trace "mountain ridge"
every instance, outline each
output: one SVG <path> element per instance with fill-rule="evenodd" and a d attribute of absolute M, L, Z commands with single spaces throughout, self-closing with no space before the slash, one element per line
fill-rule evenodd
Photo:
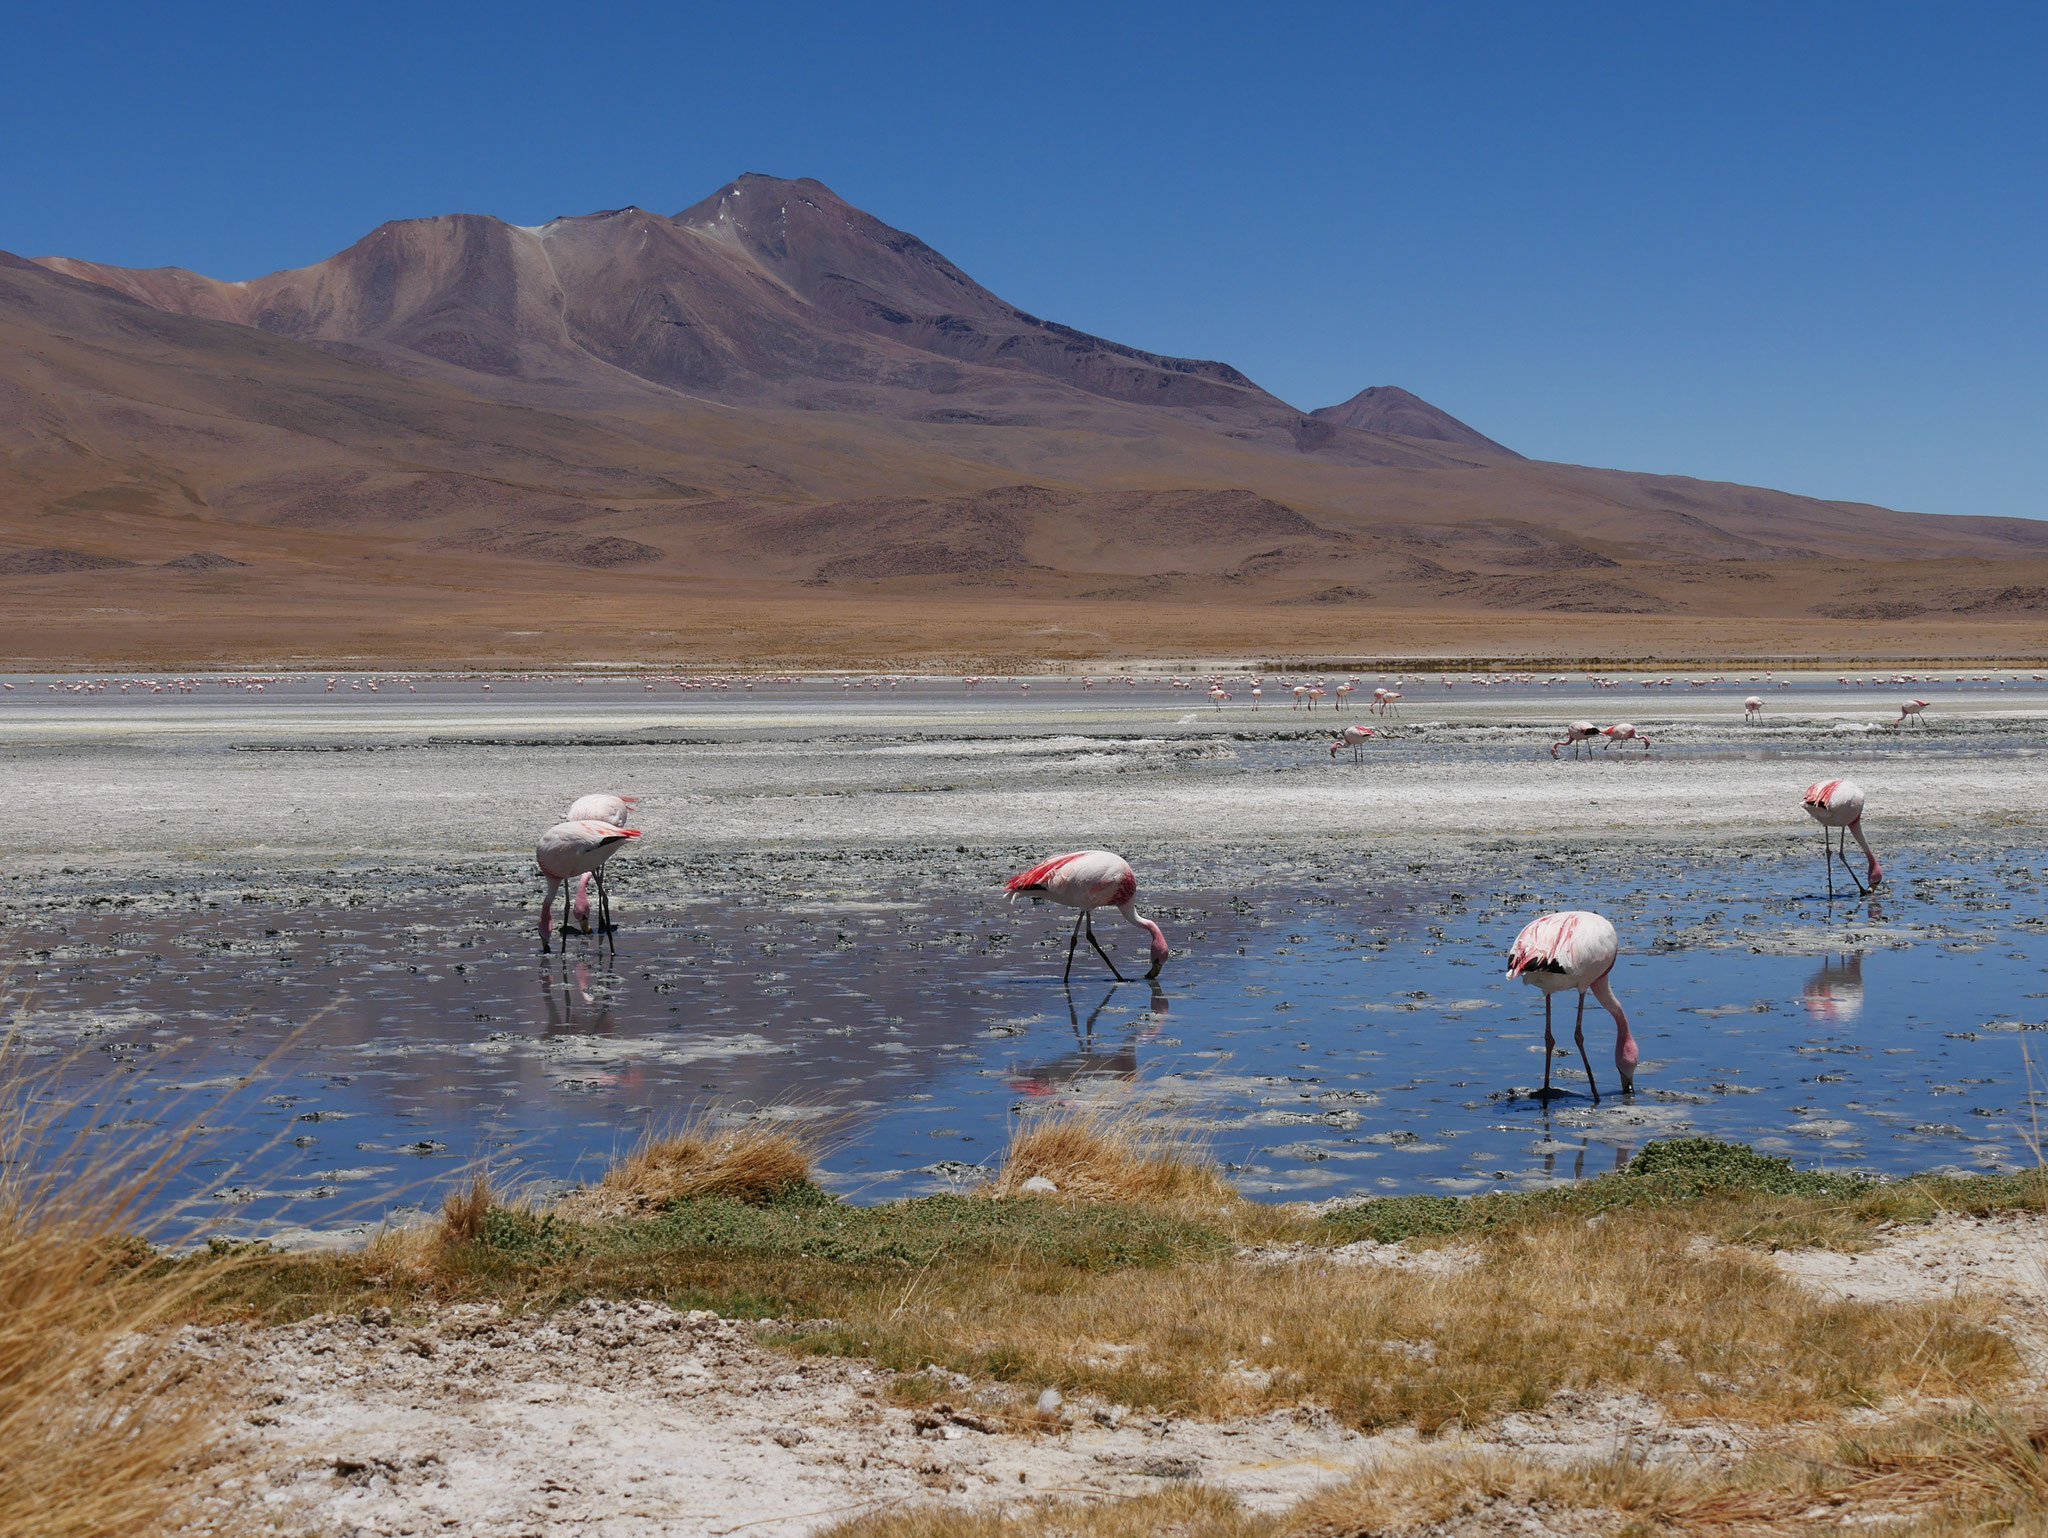
<path fill-rule="evenodd" d="M 230 284 L 180 268 L 124 269 L 71 258 L 0 258 L 0 557 L 19 552 L 47 601 L 145 580 L 255 591 L 278 560 L 314 583 L 375 578 L 368 615 L 428 590 L 483 582 L 513 609 L 567 605 L 563 573 L 676 596 L 747 590 L 750 602 L 890 608 L 972 593 L 975 603 L 1111 605 L 1119 616 L 1196 603 L 1237 615 L 1254 643 L 1382 610 L 1492 625 L 1503 614 L 1627 615 L 1636 627 L 1766 614 L 2018 613 L 2031 581 L 1895 575 L 1911 563 L 2048 559 L 2048 524 L 1906 513 L 1743 486 L 1528 460 L 1398 386 L 1372 386 L 1338 405 L 1301 413 L 1228 364 L 1136 349 L 1034 316 L 983 287 L 935 249 L 805 180 L 742 176 L 670 217 L 629 206 L 522 227 L 478 213 L 387 222 L 324 261 Z M 243 564 L 161 573 L 197 545 Z"/>

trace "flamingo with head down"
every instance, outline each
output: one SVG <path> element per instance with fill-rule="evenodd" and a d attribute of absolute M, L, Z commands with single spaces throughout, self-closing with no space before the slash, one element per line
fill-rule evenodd
<path fill-rule="evenodd" d="M 1150 938 L 1148 979 L 1157 976 L 1171 952 L 1158 924 L 1140 915 L 1133 904 L 1138 882 L 1133 868 L 1122 857 L 1104 850 L 1083 850 L 1055 856 L 1009 878 L 1004 889 L 1014 896 L 1029 896 L 1034 902 L 1046 899 L 1080 910 L 1070 940 L 1063 981 L 1069 980 L 1077 942 L 1084 933 L 1119 982 L 1126 980 L 1092 932 L 1092 914 L 1097 908 L 1115 907 L 1131 925 L 1146 930 Z"/>
<path fill-rule="evenodd" d="M 1637 730 L 1631 723 L 1619 722 L 1601 730 L 1600 735 L 1608 739 L 1603 746 L 1609 750 L 1616 742 L 1637 741 L 1641 743 L 1646 753 L 1650 750 L 1650 741 L 1647 737 L 1639 735 Z"/>
<path fill-rule="evenodd" d="M 1601 1100 L 1582 1033 L 1586 995 L 1590 991 L 1615 1020 L 1617 1029 L 1614 1059 L 1623 1094 L 1632 1093 L 1639 1052 L 1626 1015 L 1608 981 L 1618 954 L 1618 936 L 1609 919 L 1586 910 L 1543 914 L 1521 929 L 1511 951 L 1508 978 L 1519 978 L 1541 989 L 1545 996 L 1543 1097 L 1549 1098 L 1554 1039 L 1552 1027 L 1552 997 L 1557 991 L 1576 990 L 1579 996 L 1574 1036 L 1586 1070 L 1594 1104 Z"/>
<path fill-rule="evenodd" d="M 1352 750 L 1355 764 L 1362 764 L 1362 745 L 1375 735 L 1375 729 L 1369 726 L 1351 725 L 1336 735 L 1329 748 L 1329 754 L 1333 757 L 1348 745 Z"/>
<path fill-rule="evenodd" d="M 1553 758 L 1558 757 L 1558 748 L 1568 745 L 1573 747 L 1575 758 L 1579 753 L 1581 745 L 1597 734 L 1598 730 L 1594 723 L 1588 720 L 1577 720 L 1568 724 L 1564 737 L 1552 743 L 1550 748 Z"/>
<path fill-rule="evenodd" d="M 1862 896 L 1884 879 L 1880 863 L 1862 829 L 1861 820 L 1865 805 L 1865 794 L 1855 782 L 1845 779 L 1832 779 L 1809 785 L 1802 798 L 1802 808 L 1822 826 L 1824 838 L 1824 865 L 1827 872 L 1829 897 L 1833 896 L 1832 873 L 1835 860 L 1839 859 Z M 1846 841 L 1852 835 L 1867 859 L 1868 887 L 1860 880 L 1846 859 Z M 1838 829 L 1843 833 L 1838 847 L 1832 830 Z"/>
<path fill-rule="evenodd" d="M 545 953 L 550 947 L 554 896 L 570 879 L 599 870 L 627 841 L 639 838 L 640 830 L 597 820 L 563 821 L 546 830 L 535 850 L 537 864 L 547 883 L 538 924 Z M 604 930 L 609 945 L 615 952 L 616 944 L 608 919 Z M 565 934 L 568 926 L 567 898 L 565 893 L 563 926 Z"/>
<path fill-rule="evenodd" d="M 638 798 L 607 793 L 593 793 L 582 797 L 572 804 L 566 815 L 566 821 L 600 821 L 624 828 L 631 819 Z M 591 891 L 594 882 L 598 894 L 601 925 L 609 926 L 608 897 L 601 867 L 594 871 L 580 875 L 575 882 L 572 913 L 585 933 L 590 933 Z"/>

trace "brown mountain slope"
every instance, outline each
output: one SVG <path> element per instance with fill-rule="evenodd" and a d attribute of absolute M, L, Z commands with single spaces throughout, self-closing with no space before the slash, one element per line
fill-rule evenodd
<path fill-rule="evenodd" d="M 1372 386 L 1340 404 L 1316 409 L 1311 416 L 1339 426 L 1444 442 L 1467 448 L 1518 458 L 1522 457 L 1434 406 L 1398 386 Z"/>
<path fill-rule="evenodd" d="M 1606 613 L 1684 650 L 1764 633 L 1750 619 L 1923 632 L 1943 614 L 1971 636 L 2038 622 L 2039 571 L 1971 564 L 2048 557 L 2048 526 L 2019 520 L 1937 518 L 1743 487 L 1526 461 L 1391 386 L 1305 417 L 1224 366 L 1143 353 L 1038 321 L 991 295 L 921 242 L 851 209 L 815 183 L 745 178 L 673 220 L 631 209 L 523 229 L 477 215 L 397 222 L 316 266 L 231 285 L 172 268 L 146 272 L 0 257 L 0 558 L 14 561 L 0 655 L 55 656 L 62 645 L 146 649 L 150 634 L 273 636 L 272 655 L 327 602 L 331 639 L 358 623 L 386 656 L 495 655 L 489 636 L 550 634 L 591 593 L 617 594 L 618 606 L 578 620 L 629 652 L 637 635 L 680 636 L 676 605 L 737 604 L 836 618 L 795 653 L 817 661 L 837 635 L 910 646 L 927 617 L 957 644 L 984 611 L 1005 648 L 1038 631 L 1030 614 L 1115 615 L 1113 649 L 1196 633 L 1266 651 L 1342 629 L 1364 611 L 1484 637 L 1508 622 L 1584 626 Z M 99 630 L 68 626 L 91 596 L 137 618 Z M 199 550 L 244 565 L 169 566 Z"/>

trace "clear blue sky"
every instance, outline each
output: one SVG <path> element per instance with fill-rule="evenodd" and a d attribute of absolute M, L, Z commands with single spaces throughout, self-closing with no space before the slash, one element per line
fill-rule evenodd
<path fill-rule="evenodd" d="M 1404 385 L 1512 446 L 1541 457 L 1737 480 L 1928 511 L 2048 516 L 2048 218 L 2048 8 L 2037 4 L 1307 4 L 659 4 L 43 5 L 12 0 L 0 56 L 0 248 L 245 277 L 327 256 L 386 219 L 467 210 L 527 223 L 629 202 L 673 213 L 741 170 L 819 177 L 853 202 L 927 239 L 1000 294 L 1036 313 L 1159 351 L 1227 359 L 1297 406 L 1316 407 L 1378 382 Z"/>

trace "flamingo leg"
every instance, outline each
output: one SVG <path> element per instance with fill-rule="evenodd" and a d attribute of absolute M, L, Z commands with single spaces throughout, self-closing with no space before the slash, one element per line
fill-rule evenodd
<path fill-rule="evenodd" d="M 1092 910 L 1084 910 L 1085 932 L 1092 946 L 1103 959 L 1118 982 L 1126 980 L 1117 968 L 1113 960 L 1100 944 L 1092 930 Z"/>
<path fill-rule="evenodd" d="M 600 928 L 605 937 L 610 954 L 616 954 L 615 925 L 612 920 L 609 910 L 608 891 L 601 868 L 596 877 L 599 898 L 600 920 Z"/>
<path fill-rule="evenodd" d="M 567 937 L 570 932 L 571 910 L 571 895 L 572 883 L 565 883 L 562 895 L 562 919 L 563 949 L 565 955 L 567 948 Z"/>
<path fill-rule="evenodd" d="M 1831 837 L 1827 825 L 1823 823 L 1824 859 L 1824 870 L 1826 877 L 1828 898 L 1831 902 L 1834 896 L 1832 878 L 1834 859 L 1834 851 Z"/>
<path fill-rule="evenodd" d="M 1845 828 L 1836 854 L 1845 871 L 1857 888 L 1859 897 L 1868 895 L 1869 889 L 1864 886 L 1862 880 L 1846 857 L 1847 833 Z"/>
<path fill-rule="evenodd" d="M 1601 1098 L 1594 1077 L 1583 1036 L 1583 1019 L 1586 1000 L 1586 993 L 1582 990 L 1578 996 L 1578 1005 L 1575 1026 L 1575 1040 L 1584 1063 L 1594 1104 L 1599 1104 Z"/>
<path fill-rule="evenodd" d="M 1072 963 L 1084 921 L 1088 917 L 1085 909 L 1078 914 L 1071 937 L 1063 979 L 1063 983 L 1070 980 Z"/>
<path fill-rule="evenodd" d="M 1551 1060 L 1554 1044 L 1552 1029 L 1552 995 L 1545 990 L 1544 1053 L 1544 1081 L 1540 1096 L 1547 1102 L 1551 1092 Z"/>

